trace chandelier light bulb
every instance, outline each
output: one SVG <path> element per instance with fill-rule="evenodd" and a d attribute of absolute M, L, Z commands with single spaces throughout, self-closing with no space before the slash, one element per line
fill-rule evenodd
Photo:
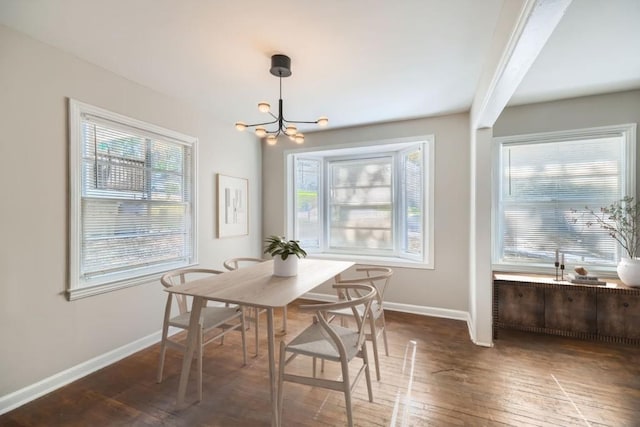
<path fill-rule="evenodd" d="M 323 116 L 323 117 L 318 118 L 318 119 L 316 122 L 318 125 L 323 127 L 328 125 L 328 118 Z"/>
<path fill-rule="evenodd" d="M 238 131 L 244 131 L 247 127 L 247 125 L 245 123 L 241 122 L 237 122 L 236 121 L 235 126 Z"/>
<path fill-rule="evenodd" d="M 266 102 L 263 101 L 263 102 L 258 103 L 258 110 L 263 113 L 266 113 L 270 111 L 270 104 Z"/>
<path fill-rule="evenodd" d="M 304 142 L 304 135 L 301 133 L 297 133 L 295 136 L 295 142 L 298 144 L 303 144 Z"/>
<path fill-rule="evenodd" d="M 285 130 L 285 133 L 290 136 L 294 136 L 297 134 L 297 130 L 296 126 L 292 125 L 288 125 Z"/>
<path fill-rule="evenodd" d="M 268 145 L 274 146 L 277 142 L 277 137 L 274 135 L 269 135 L 266 140 Z"/>
<path fill-rule="evenodd" d="M 255 130 L 255 134 L 260 138 L 266 136 L 267 132 L 265 128 L 263 127 L 257 127 Z"/>

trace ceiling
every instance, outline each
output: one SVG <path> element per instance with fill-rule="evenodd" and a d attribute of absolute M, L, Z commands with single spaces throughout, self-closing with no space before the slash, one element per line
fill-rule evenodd
<path fill-rule="evenodd" d="M 204 108 L 229 127 L 239 120 L 251 123 L 265 120 L 255 105 L 262 100 L 277 105 L 279 81 L 269 73 L 271 54 L 282 53 L 291 57 L 293 75 L 283 80 L 284 116 L 292 120 L 313 120 L 325 114 L 334 128 L 445 114 L 469 110 L 489 52 L 503 3 L 520 0 L 325 0 L 321 2 L 290 0 L 205 1 L 201 0 L 0 0 L 0 23 L 95 64 L 142 85 Z M 584 95 L 640 88 L 640 0 L 574 0 L 513 97 L 510 104 L 522 104 Z"/>

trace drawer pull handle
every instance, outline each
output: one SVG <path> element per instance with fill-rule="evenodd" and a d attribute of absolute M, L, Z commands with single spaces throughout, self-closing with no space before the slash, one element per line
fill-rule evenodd
<path fill-rule="evenodd" d="M 519 298 L 520 297 L 523 297 L 523 294 L 522 293 L 518 293 Z"/>
<path fill-rule="evenodd" d="M 629 306 L 629 304 L 625 302 L 624 304 L 623 302 L 623 306 L 626 308 L 630 307 Z"/>
<path fill-rule="evenodd" d="M 568 296 L 568 301 L 571 302 L 573 302 L 573 298 L 569 297 Z"/>

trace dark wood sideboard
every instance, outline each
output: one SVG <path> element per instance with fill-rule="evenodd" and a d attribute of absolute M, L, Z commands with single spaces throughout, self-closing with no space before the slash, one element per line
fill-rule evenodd
<path fill-rule="evenodd" d="M 631 288 L 619 283 L 608 283 L 604 286 L 574 284 L 564 281 L 555 281 L 552 277 L 494 273 L 493 284 L 493 337 L 498 340 L 498 330 L 503 328 L 550 334 L 586 339 L 629 344 L 640 345 L 640 288 Z"/>

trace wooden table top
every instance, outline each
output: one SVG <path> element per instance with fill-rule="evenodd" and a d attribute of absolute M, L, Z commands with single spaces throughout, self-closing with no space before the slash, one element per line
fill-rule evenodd
<path fill-rule="evenodd" d="M 272 308 L 283 307 L 320 285 L 353 266 L 353 262 L 341 261 L 306 259 L 299 259 L 298 275 L 290 277 L 279 277 L 273 275 L 273 259 L 247 267 L 213 276 L 196 280 L 191 282 L 165 289 L 169 292 L 198 297 L 234 304 L 249 305 L 264 308 Z"/>

